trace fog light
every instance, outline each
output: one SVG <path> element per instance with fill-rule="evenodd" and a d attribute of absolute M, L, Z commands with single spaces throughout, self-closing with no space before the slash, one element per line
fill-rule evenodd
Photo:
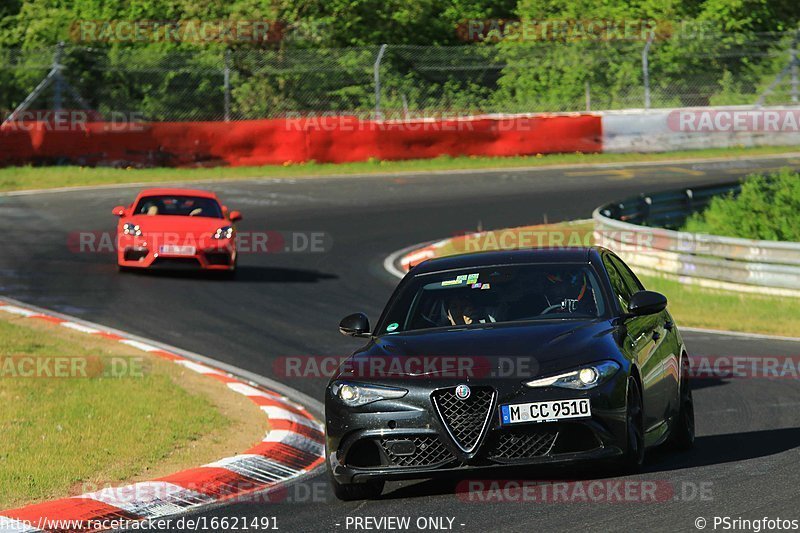
<path fill-rule="evenodd" d="M 598 377 L 597 373 L 594 368 L 586 368 L 582 369 L 579 373 L 579 380 L 584 384 L 588 385 L 596 382 Z"/>

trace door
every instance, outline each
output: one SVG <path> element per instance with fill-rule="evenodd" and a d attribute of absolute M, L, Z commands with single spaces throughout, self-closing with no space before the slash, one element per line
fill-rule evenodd
<path fill-rule="evenodd" d="M 644 421 L 645 431 L 651 431 L 664 421 L 665 402 L 663 380 L 664 364 L 659 354 L 658 347 L 663 338 L 663 332 L 659 328 L 659 315 L 650 315 L 630 318 L 625 321 L 627 347 L 635 359 L 641 375 L 643 394 Z M 616 257 L 610 254 L 604 254 L 603 260 L 610 279 L 612 288 L 622 313 L 627 312 L 630 297 L 641 289 L 640 284 L 634 276 L 631 280 L 628 268 Z"/>

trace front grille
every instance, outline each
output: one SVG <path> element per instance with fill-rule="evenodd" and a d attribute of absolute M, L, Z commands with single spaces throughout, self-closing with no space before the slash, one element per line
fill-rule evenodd
<path fill-rule="evenodd" d="M 472 452 L 477 446 L 490 421 L 490 414 L 494 404 L 495 391 L 487 387 L 476 387 L 471 390 L 470 396 L 465 400 L 458 399 L 455 394 L 455 388 L 436 390 L 432 395 L 433 402 L 444 424 L 457 445 L 464 451 L 468 453 Z"/>
<path fill-rule="evenodd" d="M 521 433 L 507 432 L 501 433 L 495 437 L 493 444 L 488 453 L 488 456 L 493 459 L 508 460 L 539 457 L 546 455 L 551 451 L 558 436 L 558 432 L 551 430 L 541 430 L 531 432 Z"/>
<path fill-rule="evenodd" d="M 161 267 L 195 269 L 199 267 L 200 265 L 199 261 L 193 257 L 158 257 L 153 261 L 152 266 L 155 267 Z"/>
<path fill-rule="evenodd" d="M 391 465 L 405 467 L 418 467 L 436 465 L 447 461 L 454 458 L 453 454 L 448 450 L 437 436 L 432 436 L 427 435 L 423 436 L 408 437 L 408 440 L 414 441 L 415 449 L 414 454 L 408 455 L 396 455 L 392 453 L 389 443 L 398 439 L 381 439 L 380 444 L 389 460 Z"/>

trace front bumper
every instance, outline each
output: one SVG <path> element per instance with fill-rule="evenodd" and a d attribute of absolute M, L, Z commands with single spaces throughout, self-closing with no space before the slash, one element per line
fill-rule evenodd
<path fill-rule="evenodd" d="M 497 383 L 470 383 L 470 387 L 482 387 L 496 391 L 489 421 L 474 450 L 467 453 L 452 435 L 432 401 L 432 390 L 442 390 L 435 387 L 416 388 L 412 385 L 407 396 L 399 400 L 384 400 L 356 408 L 347 408 L 328 391 L 326 398 L 326 454 L 334 479 L 341 484 L 362 482 L 374 479 L 408 479 L 449 475 L 480 469 L 518 465 L 543 465 L 606 459 L 622 455 L 626 445 L 625 406 L 625 376 L 621 373 L 592 391 L 580 391 L 554 388 L 530 389 L 519 384 Z M 591 417 L 550 422 L 502 425 L 499 414 L 499 406 L 505 404 L 572 399 L 589 397 L 593 411 Z"/>
<path fill-rule="evenodd" d="M 237 251 L 231 242 L 222 241 L 218 244 L 195 248 L 195 253 L 191 255 L 181 255 L 160 253 L 158 249 L 148 246 L 146 238 L 132 238 L 124 236 L 119 239 L 117 257 L 118 265 L 127 268 L 140 268 L 144 269 L 153 268 L 181 268 L 229 271 L 235 269 Z"/>

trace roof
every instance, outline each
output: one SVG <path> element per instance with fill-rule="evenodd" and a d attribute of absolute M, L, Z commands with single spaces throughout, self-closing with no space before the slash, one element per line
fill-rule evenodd
<path fill-rule="evenodd" d="M 192 196 L 218 199 L 217 198 L 216 194 L 210 191 L 186 188 L 151 188 L 142 190 L 138 196 L 176 195 Z"/>
<path fill-rule="evenodd" d="M 591 255 L 599 253 L 601 247 L 562 247 L 558 248 L 532 248 L 513 250 L 476 252 L 426 260 L 410 270 L 414 274 L 427 273 L 446 270 L 504 264 L 549 263 L 589 263 Z"/>

